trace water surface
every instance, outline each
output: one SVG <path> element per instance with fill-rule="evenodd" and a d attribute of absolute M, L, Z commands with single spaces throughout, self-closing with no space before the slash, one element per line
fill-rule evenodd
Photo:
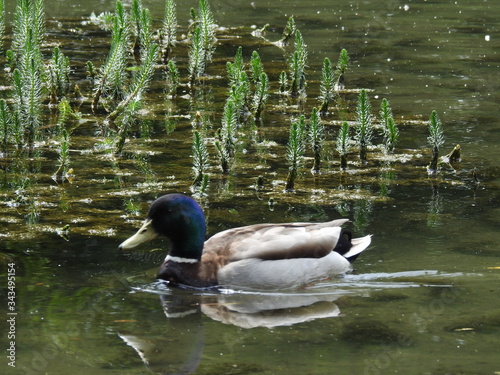
<path fill-rule="evenodd" d="M 218 49 L 208 72 L 210 81 L 195 100 L 166 98 L 161 73 L 151 87 L 141 119 L 144 131 L 135 130 L 120 157 L 99 151 L 98 118 L 82 105 L 83 123 L 72 136 L 71 166 L 76 176 L 72 182 L 55 182 L 51 177 L 57 168 L 57 153 L 50 143 L 39 146 L 40 153 L 25 161 L 3 160 L 0 202 L 2 279 L 6 280 L 7 264 L 16 264 L 16 370 L 10 369 L 4 356 L 1 363 L 2 373 L 97 374 L 195 373 L 200 374 L 493 374 L 499 372 L 498 352 L 500 324 L 499 279 L 499 96 L 499 4 L 492 1 L 447 2 L 319 1 L 211 1 L 220 27 Z M 266 38 L 276 40 L 292 14 L 309 48 L 306 112 L 316 105 L 322 60 L 329 56 L 335 62 L 341 48 L 346 48 L 352 60 L 345 80 L 349 89 L 369 88 L 375 115 L 382 98 L 389 99 L 402 135 L 394 159 L 387 158 L 375 147 L 365 167 L 351 154 L 348 173 L 341 174 L 333 143 L 338 127 L 339 114 L 335 112 L 328 117 L 327 156 L 321 176 L 309 174 L 311 159 L 307 159 L 295 193 L 283 193 L 287 169 L 284 153 L 294 106 L 280 107 L 280 96 L 272 96 L 261 124 L 242 126 L 234 172 L 225 177 L 219 172 L 215 150 L 211 148 L 211 182 L 208 195 L 200 200 L 207 214 L 209 235 L 229 227 L 261 222 L 316 221 L 347 216 L 356 235 L 373 234 L 373 244 L 356 262 L 353 274 L 293 291 L 265 293 L 226 290 L 221 293 L 176 290 L 155 281 L 155 272 L 167 252 L 168 243 L 160 239 L 133 252 L 119 253 L 116 246 L 137 229 L 152 199 L 169 192 L 191 192 L 191 117 L 199 110 L 209 121 L 209 135 L 218 127 L 227 89 L 225 62 L 233 58 L 237 45 L 243 45 L 246 62 L 254 49 L 258 50 L 275 87 L 279 71 L 286 69 L 286 51 L 252 35 L 253 28 L 271 24 Z M 109 34 L 82 24 L 91 12 L 114 11 L 113 1 L 91 1 L 71 6 L 56 0 L 47 6 L 49 42 L 56 39 L 74 67 L 74 79 L 86 93 L 90 88 L 83 66 L 90 57 L 98 67 L 106 57 Z M 431 110 L 437 110 L 444 124 L 446 153 L 459 143 L 463 152 L 461 164 L 443 167 L 437 177 L 428 177 L 426 167 L 430 159 L 426 122 Z M 185 30 L 190 7 L 197 7 L 197 2 L 178 2 L 179 22 Z M 157 21 L 163 16 L 163 3 L 143 1 Z M 347 112 L 353 115 L 356 93 L 346 93 Z M 179 46 L 176 62 L 185 69 L 186 47 Z M 265 186 L 255 190 L 255 179 L 263 174 Z M 9 328 L 4 317 L 1 328 Z"/>

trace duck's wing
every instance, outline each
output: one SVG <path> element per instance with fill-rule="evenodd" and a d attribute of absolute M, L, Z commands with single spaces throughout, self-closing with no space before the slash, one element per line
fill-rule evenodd
<path fill-rule="evenodd" d="M 256 258 L 264 260 L 271 260 L 301 258 L 320 258 L 330 253 L 337 243 L 341 234 L 341 225 L 348 221 L 346 218 L 324 223 L 296 223 L 274 224 L 260 224 L 227 230 L 219 233 L 210 238 L 205 244 L 205 252 L 215 252 L 232 262 L 240 260 Z"/>

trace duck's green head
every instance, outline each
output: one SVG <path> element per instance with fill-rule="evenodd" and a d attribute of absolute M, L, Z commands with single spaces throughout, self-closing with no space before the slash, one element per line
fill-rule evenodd
<path fill-rule="evenodd" d="M 202 209 L 194 199 L 180 194 L 169 194 L 161 197 L 154 201 L 149 209 L 147 217 L 144 223 L 137 233 L 122 243 L 119 248 L 124 250 L 133 248 L 143 243 L 153 239 L 160 235 L 166 236 L 170 239 L 172 246 L 169 255 L 175 257 L 194 259 L 200 260 L 205 238 L 206 226 L 204 215 Z"/>

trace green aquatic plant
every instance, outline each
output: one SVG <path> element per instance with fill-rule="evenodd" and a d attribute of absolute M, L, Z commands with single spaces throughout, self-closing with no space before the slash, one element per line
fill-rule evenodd
<path fill-rule="evenodd" d="M 153 76 L 155 66 L 158 56 L 159 46 L 156 44 L 151 44 L 144 60 L 138 70 L 133 77 L 132 82 L 126 96 L 116 107 L 117 108 L 106 117 L 106 122 L 110 123 L 114 122 L 117 117 L 121 116 L 121 123 L 118 129 L 117 134 L 116 153 L 121 153 L 128 130 L 142 104 L 141 100 L 144 92 L 147 88 Z"/>
<path fill-rule="evenodd" d="M 180 83 L 180 73 L 178 68 L 173 60 L 169 60 L 167 64 L 167 85 L 168 83 L 167 90 L 167 94 L 171 96 L 171 97 L 175 97 L 177 89 Z"/>
<path fill-rule="evenodd" d="M 60 50 L 59 47 L 55 47 L 53 51 L 52 58 L 48 66 L 49 70 L 49 89 L 52 103 L 57 103 L 57 101 L 66 96 L 67 96 L 70 88 L 70 79 L 69 77 L 70 73 L 69 58 L 64 55 Z"/>
<path fill-rule="evenodd" d="M 150 44 L 146 52 L 141 65 L 138 70 L 134 75 L 130 86 L 126 92 L 126 96 L 107 117 L 107 121 L 113 121 L 130 105 L 131 105 L 130 109 L 133 109 L 141 99 L 144 92 L 148 86 L 153 76 L 156 62 L 157 61 L 159 48 L 157 44 Z"/>
<path fill-rule="evenodd" d="M 427 168 L 429 174 L 434 174 L 437 172 L 439 152 L 439 148 L 444 144 L 444 134 L 441 121 L 436 111 L 434 109 L 431 113 L 429 120 L 429 135 L 427 139 L 429 143 L 432 148 L 432 158 L 430 163 Z"/>
<path fill-rule="evenodd" d="M 350 127 L 347 121 L 344 121 L 341 126 L 338 133 L 336 141 L 336 149 L 340 156 L 340 167 L 343 171 L 347 169 L 347 157 L 350 151 Z"/>
<path fill-rule="evenodd" d="M 78 114 L 74 112 L 68 99 L 64 97 L 58 104 L 57 130 L 60 134 L 63 129 L 67 129 L 70 122 L 79 118 Z"/>
<path fill-rule="evenodd" d="M 307 85 L 306 79 L 305 70 L 307 63 L 307 47 L 299 30 L 295 30 L 295 50 L 289 62 L 289 65 L 291 81 L 290 94 L 293 96 L 305 95 L 305 89 Z"/>
<path fill-rule="evenodd" d="M 59 153 L 58 168 L 54 174 L 53 178 L 57 180 L 58 179 L 63 179 L 68 172 L 69 168 L 69 164 L 70 136 L 67 130 L 64 127 L 61 132 L 60 138 L 60 142 L 58 152 Z"/>
<path fill-rule="evenodd" d="M 380 116 L 381 118 L 384 141 L 385 148 L 387 152 L 393 152 L 396 145 L 398 143 L 399 131 L 395 123 L 390 105 L 388 99 L 384 98 L 381 103 Z"/>
<path fill-rule="evenodd" d="M 194 130 L 193 135 L 192 155 L 193 163 L 192 169 L 194 174 L 194 179 L 192 185 L 195 187 L 200 186 L 207 171 L 210 165 L 209 162 L 209 154 L 206 145 L 205 141 L 202 135 L 198 130 Z"/>
<path fill-rule="evenodd" d="M 286 157 L 289 164 L 289 168 L 285 190 L 290 192 L 294 190 L 295 184 L 295 180 L 298 174 L 298 169 L 302 166 L 305 146 L 304 147 L 305 131 L 305 119 L 304 115 L 301 115 L 298 121 L 292 121 L 289 133 L 289 140 L 288 140 Z"/>
<path fill-rule="evenodd" d="M 140 50 L 140 46 L 141 22 L 141 14 L 143 9 L 142 0 L 132 0 L 130 8 L 130 18 L 131 28 L 132 34 L 136 37 L 133 44 L 134 54 L 138 55 Z"/>
<path fill-rule="evenodd" d="M 323 62 L 322 71 L 322 76 L 320 84 L 320 94 L 318 98 L 321 102 L 320 112 L 322 115 L 326 115 L 328 111 L 329 103 L 334 99 L 336 94 L 335 89 L 335 78 L 334 71 L 330 58 L 326 57 Z"/>
<path fill-rule="evenodd" d="M 5 31 L 5 4 L 4 0 L 0 0 L 0 52 L 4 51 L 3 50 L 3 47 Z"/>
<path fill-rule="evenodd" d="M 245 67 L 242 55 L 242 47 L 240 46 L 237 50 L 235 55 L 234 62 L 228 62 L 226 64 L 229 83 L 229 98 L 235 105 L 235 110 L 239 118 L 245 117 L 250 106 L 249 102 L 251 87 L 249 77 L 245 70 Z"/>
<path fill-rule="evenodd" d="M 239 85 L 241 81 L 241 76 L 245 73 L 245 69 L 243 57 L 242 47 L 240 45 L 236 51 L 233 63 L 229 61 L 226 64 L 227 73 L 230 87 Z"/>
<path fill-rule="evenodd" d="M 288 88 L 288 80 L 287 73 L 284 71 L 283 70 L 280 74 L 279 79 L 279 91 L 281 94 L 285 94 L 287 92 Z"/>
<path fill-rule="evenodd" d="M 369 98 L 366 92 L 366 90 L 362 89 L 359 95 L 357 103 L 356 112 L 356 140 L 358 144 L 359 148 L 359 153 L 360 159 L 362 163 L 366 163 L 367 159 L 367 152 L 368 148 L 371 144 L 373 136 L 373 126 L 372 121 L 371 106 Z"/>
<path fill-rule="evenodd" d="M 23 68 L 23 73 L 18 69 L 15 70 L 13 76 L 14 77 L 15 107 L 21 128 L 27 130 L 27 144 L 32 147 L 38 135 L 39 128 L 42 123 L 42 115 L 43 85 L 41 77 L 34 58 L 31 58 L 27 64 L 28 66 Z"/>
<path fill-rule="evenodd" d="M 346 49 L 342 49 L 338 59 L 334 74 L 335 76 L 335 89 L 338 90 L 343 89 L 344 85 L 345 77 L 345 73 L 348 67 L 349 57 L 348 53 L 347 53 Z"/>
<path fill-rule="evenodd" d="M 12 45 L 13 51 L 10 55 L 10 65 L 14 69 L 11 75 L 13 90 L 13 116 L 16 128 L 18 144 L 23 143 L 27 132 L 26 141 L 31 150 L 36 139 L 41 125 L 42 107 L 45 91 L 46 75 L 41 50 L 41 46 L 45 39 L 45 26 L 43 0 L 18 0 L 14 16 L 13 37 Z"/>
<path fill-rule="evenodd" d="M 256 86 L 252 104 L 253 114 L 256 119 L 261 119 L 261 114 L 264 108 L 268 98 L 269 94 L 269 81 L 268 77 L 266 73 L 262 72 L 260 78 L 256 84 Z"/>
<path fill-rule="evenodd" d="M 12 47 L 16 56 L 17 63 L 20 63 L 26 55 L 34 56 L 36 61 L 40 63 L 37 68 L 42 69 L 41 47 L 45 39 L 45 16 L 43 0 L 18 0 L 15 11 L 14 17 L 13 34 Z"/>
<path fill-rule="evenodd" d="M 314 163 L 312 169 L 312 173 L 319 173 L 320 169 L 322 154 L 323 145 L 325 138 L 324 126 L 322 124 L 318 109 L 315 106 L 312 110 L 309 123 L 308 132 L 308 139 L 314 154 Z"/>
<path fill-rule="evenodd" d="M 284 45 L 287 45 L 290 39 L 295 33 L 297 29 L 296 26 L 293 16 L 288 19 L 288 20 L 286 25 L 283 31 L 282 36 L 279 42 Z"/>
<path fill-rule="evenodd" d="M 252 54 L 250 62 L 251 75 L 251 79 L 254 84 L 256 84 L 260 81 L 262 77 L 262 73 L 264 73 L 264 68 L 259 54 L 257 51 L 253 51 Z"/>
<path fill-rule="evenodd" d="M 164 61 L 168 61 L 171 51 L 171 50 L 176 43 L 177 24 L 176 5 L 175 0 L 166 0 L 165 5 L 165 10 L 161 32 L 161 53 Z"/>
<path fill-rule="evenodd" d="M 226 102 L 223 113 L 221 122 L 222 122 L 221 128 L 219 129 L 218 136 L 219 139 L 216 142 L 216 147 L 218 151 L 223 173 L 229 173 L 231 160 L 234 158 L 235 154 L 236 137 L 237 121 L 238 117 L 235 103 L 230 98 Z"/>
<path fill-rule="evenodd" d="M 203 58 L 206 63 L 211 62 L 213 54 L 215 50 L 215 44 L 217 40 L 215 32 L 217 26 L 214 19 L 213 14 L 210 8 L 208 0 L 200 0 L 199 5 L 197 19 L 199 22 L 201 33 L 201 38 L 203 49 Z"/>
<path fill-rule="evenodd" d="M 129 17 L 125 11 L 122 3 L 118 0 L 116 4 L 115 14 L 113 18 L 113 27 L 111 37 L 111 43 L 110 50 L 105 63 L 100 68 L 95 80 L 92 107 L 94 112 L 97 110 L 100 98 L 104 96 L 113 100 L 121 100 L 124 95 L 123 91 L 126 78 L 126 74 L 127 60 L 129 56 L 129 52 L 130 26 Z"/>
<path fill-rule="evenodd" d="M 151 50 L 154 43 L 154 37 L 152 29 L 152 21 L 149 9 L 143 8 L 140 13 L 139 24 L 140 30 L 139 28 L 140 51 L 141 51 L 140 58 L 141 63 L 144 63 L 144 61 L 148 60 L 149 54 Z"/>
<path fill-rule="evenodd" d="M 196 27 L 191 37 L 191 46 L 189 50 L 188 70 L 189 72 L 189 80 L 191 87 L 194 87 L 196 80 L 204 73 L 205 69 L 205 63 L 204 57 L 202 40 L 200 27 Z"/>
<path fill-rule="evenodd" d="M 12 138 L 13 126 L 12 116 L 9 109 L 8 105 L 5 99 L 0 99 L 0 136 L 2 144 L 2 150 L 3 154 L 7 154 L 7 146 Z"/>

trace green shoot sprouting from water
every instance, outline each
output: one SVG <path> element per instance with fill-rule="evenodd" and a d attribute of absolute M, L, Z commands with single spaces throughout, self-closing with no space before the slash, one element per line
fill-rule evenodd
<path fill-rule="evenodd" d="M 350 127 L 347 121 L 343 121 L 336 140 L 336 149 L 340 156 L 340 164 L 341 170 L 347 170 L 347 156 L 350 151 L 350 136 L 349 138 Z"/>
<path fill-rule="evenodd" d="M 250 106 L 249 102 L 250 94 L 250 83 L 248 75 L 245 70 L 242 54 L 242 47 L 240 46 L 237 50 L 234 61 L 233 63 L 229 62 L 226 63 L 230 88 L 229 99 L 235 104 L 235 111 L 239 119 L 245 117 Z"/>
<path fill-rule="evenodd" d="M 12 137 L 13 130 L 13 126 L 12 116 L 8 107 L 7 103 L 4 99 L 0 99 L 0 135 L 2 146 L 2 151 L 4 155 L 7 153 L 7 145 L 10 141 Z"/>
<path fill-rule="evenodd" d="M 295 30 L 295 50 L 289 63 L 291 80 L 291 90 L 290 94 L 293 96 L 305 95 L 305 89 L 307 85 L 305 75 L 305 70 L 307 63 L 307 47 L 303 40 L 302 34 L 299 30 Z"/>
<path fill-rule="evenodd" d="M 165 5 L 165 14 L 163 20 L 163 25 L 161 31 L 161 47 L 163 59 L 165 62 L 168 61 L 170 53 L 172 48 L 176 42 L 177 23 L 176 10 L 176 5 L 174 0 L 166 0 Z"/>
<path fill-rule="evenodd" d="M 298 121 L 292 121 L 290 128 L 288 145 L 287 146 L 287 154 L 286 156 L 289 163 L 289 170 L 287 178 L 285 190 L 290 192 L 294 190 L 295 180 L 298 174 L 298 168 L 303 164 L 304 148 L 305 122 L 305 118 L 302 114 Z"/>
<path fill-rule="evenodd" d="M 268 77 L 266 73 L 262 72 L 259 80 L 256 85 L 254 97 L 252 105 L 254 117 L 257 119 L 261 119 L 261 114 L 264 108 L 268 98 L 269 86 L 269 81 Z"/>
<path fill-rule="evenodd" d="M 398 141 L 399 131 L 394 121 L 394 120 L 388 99 L 384 98 L 381 103 L 380 114 L 383 128 L 383 132 L 385 149 L 388 152 L 393 152 L 396 145 Z"/>
<path fill-rule="evenodd" d="M 0 52 L 4 51 L 3 50 L 3 48 L 5 29 L 5 5 L 4 0 L 0 0 Z"/>
<path fill-rule="evenodd" d="M 43 0 L 19 0 L 15 11 L 12 46 L 14 51 L 11 55 L 11 64 L 15 68 L 11 76 L 14 89 L 14 109 L 13 117 L 16 124 L 18 142 L 24 142 L 23 135 L 27 130 L 27 143 L 31 150 L 39 131 L 41 123 L 42 105 L 46 80 L 42 57 L 41 48 L 45 35 Z"/>
<path fill-rule="evenodd" d="M 51 98 L 52 103 L 56 103 L 68 94 L 70 86 L 69 75 L 70 74 L 69 59 L 60 51 L 59 47 L 55 47 L 53 53 L 51 61 L 49 65 L 50 81 L 50 87 L 49 87 Z"/>
<path fill-rule="evenodd" d="M 79 118 L 79 114 L 74 112 L 72 108 L 68 99 L 63 97 L 58 104 L 57 131 L 60 135 L 63 129 L 67 129 L 70 122 Z"/>
<path fill-rule="evenodd" d="M 205 62 L 204 57 L 202 40 L 200 27 L 196 27 L 191 37 L 191 46 L 189 52 L 188 70 L 189 72 L 189 80 L 191 87 L 194 87 L 195 83 L 204 72 L 205 70 Z"/>
<path fill-rule="evenodd" d="M 320 94 L 318 98 L 321 102 L 320 112 L 322 115 L 326 115 L 328 111 L 328 107 L 330 102 L 335 98 L 335 78 L 334 71 L 330 58 L 326 57 L 323 62 L 321 83 L 320 84 Z"/>
<path fill-rule="evenodd" d="M 358 144 L 359 148 L 359 153 L 360 159 L 362 163 L 366 163 L 367 159 L 367 152 L 368 148 L 371 144 L 372 139 L 373 135 L 373 130 L 371 109 L 371 105 L 366 90 L 362 89 L 358 98 L 357 106 L 356 111 L 356 140 Z"/>
<path fill-rule="evenodd" d="M 222 118 L 222 125 L 218 134 L 219 138 L 216 142 L 216 147 L 219 153 L 222 171 L 226 174 L 230 172 L 230 162 L 234 157 L 235 151 L 237 120 L 236 105 L 230 98 L 226 102 Z"/>
<path fill-rule="evenodd" d="M 125 11 L 121 2 L 117 0 L 115 11 L 110 50 L 105 64 L 100 68 L 95 81 L 92 108 L 96 111 L 100 98 L 105 95 L 114 100 L 122 99 L 124 95 L 123 90 L 123 84 L 126 75 L 125 72 L 127 61 L 129 54 L 129 46 L 130 26 L 129 18 Z"/>
<path fill-rule="evenodd" d="M 262 74 L 263 72 L 264 74 L 264 69 L 260 56 L 257 51 L 253 51 L 252 54 L 250 63 L 251 73 L 251 79 L 254 84 L 256 84 L 261 80 Z"/>
<path fill-rule="evenodd" d="M 268 98 L 269 84 L 269 80 L 267 75 L 264 71 L 264 68 L 260 57 L 257 51 L 253 51 L 251 58 L 250 69 L 251 67 L 251 79 L 255 86 L 255 90 L 252 102 L 252 106 L 253 114 L 255 119 L 260 119 L 263 110 Z"/>
<path fill-rule="evenodd" d="M 336 90 L 340 90 L 344 88 L 345 73 L 347 69 L 349 60 L 348 52 L 344 49 L 342 49 L 340 54 L 334 74 L 336 78 L 335 87 Z"/>
<path fill-rule="evenodd" d="M 17 63 L 23 63 L 23 58 L 27 62 L 32 56 L 37 64 L 36 68 L 41 70 L 43 64 L 41 54 L 41 47 L 45 38 L 45 16 L 43 4 L 43 0 L 18 0 L 14 16 L 13 38 L 12 47 L 16 56 Z M 25 65 L 30 65 L 26 62 Z"/>
<path fill-rule="evenodd" d="M 285 71 L 283 71 L 280 73 L 279 80 L 279 92 L 282 94 L 286 94 L 288 87 L 288 80 L 287 75 Z"/>
<path fill-rule="evenodd" d="M 202 183 L 204 174 L 205 175 L 209 167 L 209 154 L 204 140 L 201 134 L 198 130 L 194 130 L 193 135 L 193 143 L 192 147 L 193 157 L 193 167 L 192 167 L 194 174 L 193 186 L 194 188 L 198 187 Z"/>
<path fill-rule="evenodd" d="M 244 68 L 245 70 L 242 51 L 242 47 L 240 45 L 235 52 L 234 62 L 227 62 L 226 66 L 229 83 L 230 87 L 235 86 L 239 84 L 241 79 L 241 75 L 244 74 Z"/>
<path fill-rule="evenodd" d="M 169 60 L 167 66 L 167 84 L 168 90 L 167 94 L 169 94 L 172 98 L 176 96 L 176 92 L 178 87 L 180 83 L 180 73 L 174 61 L 173 60 Z"/>
<path fill-rule="evenodd" d="M 59 163 L 58 168 L 53 177 L 55 180 L 64 178 L 68 171 L 69 161 L 69 155 L 70 137 L 68 132 L 64 127 L 61 132 L 60 144 L 59 149 Z"/>
<path fill-rule="evenodd" d="M 204 54 L 204 61 L 208 63 L 212 61 L 212 57 L 215 50 L 215 44 L 217 40 L 215 35 L 215 31 L 217 26 L 215 22 L 214 18 L 209 5 L 208 0 L 200 0 L 199 3 L 198 15 L 197 20 L 199 21 L 201 30 L 201 36 Z"/>
<path fill-rule="evenodd" d="M 323 144 L 325 138 L 324 131 L 324 127 L 322 123 L 320 118 L 318 108 L 314 107 L 311 114 L 310 119 L 308 135 L 309 141 L 311 145 L 312 149 L 314 153 L 314 163 L 312 169 L 312 173 L 319 173 L 320 169 L 321 160 Z"/>
<path fill-rule="evenodd" d="M 297 29 L 296 30 L 296 26 L 293 16 L 288 19 L 287 25 L 286 25 L 282 34 L 282 37 L 279 42 L 283 45 L 287 45 L 289 41 L 289 40 L 295 33 Z"/>
<path fill-rule="evenodd" d="M 444 143 L 444 135 L 440 118 L 434 109 L 431 113 L 429 121 L 429 135 L 427 139 L 429 144 L 432 148 L 432 158 L 430 163 L 427 168 L 429 174 L 435 174 L 437 171 L 439 153 L 439 149 Z"/>

